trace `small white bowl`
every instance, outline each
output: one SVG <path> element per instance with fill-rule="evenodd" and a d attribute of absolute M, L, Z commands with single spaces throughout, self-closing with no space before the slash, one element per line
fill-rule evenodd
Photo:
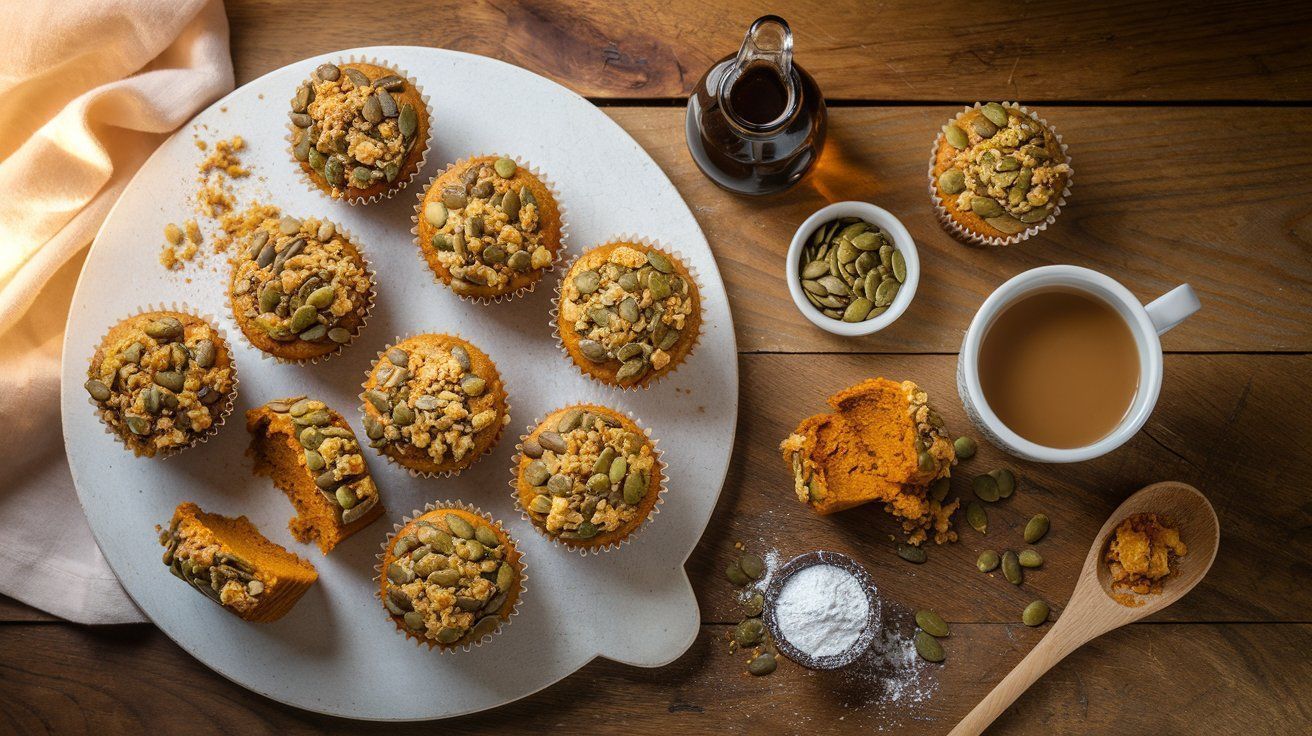
<path fill-rule="evenodd" d="M 787 253 L 786 274 L 788 288 L 797 308 L 815 325 L 833 334 L 852 337 L 873 334 L 893 323 L 903 314 L 913 299 L 919 282 L 920 266 L 916 245 L 904 225 L 887 210 L 866 202 L 856 201 L 844 201 L 831 204 L 820 209 L 803 222 L 794 235 Z M 906 266 L 906 278 L 886 312 L 874 318 L 855 323 L 849 323 L 829 317 L 807 301 L 801 283 L 799 268 L 799 259 L 803 248 L 821 224 L 844 217 L 857 217 L 881 228 L 892 237 L 895 248 L 903 254 Z"/>

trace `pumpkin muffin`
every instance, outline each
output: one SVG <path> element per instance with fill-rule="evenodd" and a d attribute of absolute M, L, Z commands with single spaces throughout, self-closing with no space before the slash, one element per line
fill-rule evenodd
<path fill-rule="evenodd" d="M 701 309 L 697 284 L 685 265 L 672 255 L 644 242 L 618 241 L 596 247 L 580 256 L 561 282 L 557 306 L 556 327 L 562 346 L 570 358 L 583 373 L 607 385 L 629 388 L 645 388 L 677 368 L 692 351 L 698 339 L 701 325 Z"/>
<path fill-rule="evenodd" d="M 546 416 L 522 441 L 516 467 L 515 489 L 517 502 L 533 525 L 550 539 L 574 550 L 595 551 L 619 544 L 642 525 L 652 513 L 662 491 L 663 468 L 651 439 L 632 419 L 605 406 L 581 404 L 560 409 Z"/>
<path fill-rule="evenodd" d="M 325 63 L 318 66 L 309 79 L 298 87 L 291 101 L 291 144 L 293 156 L 310 182 L 329 196 L 354 204 L 373 201 L 393 194 L 407 185 L 424 162 L 428 140 L 430 115 L 421 93 L 412 80 L 391 69 L 362 61 L 337 64 Z"/>
<path fill-rule="evenodd" d="M 1105 557 L 1111 577 L 1113 590 L 1125 589 L 1141 595 L 1161 593 L 1163 581 L 1175 573 L 1177 559 L 1187 554 L 1187 548 L 1180 538 L 1179 532 L 1168 518 L 1156 514 L 1143 513 L 1130 516 L 1120 523 L 1112 536 Z"/>
<path fill-rule="evenodd" d="M 185 502 L 177 507 L 167 530 L 160 530 L 160 542 L 165 548 L 163 561 L 171 573 L 242 619 L 255 622 L 269 622 L 282 618 L 317 579 L 317 573 L 311 564 L 264 537 L 244 516 L 232 518 L 204 512 L 195 503 Z"/>
<path fill-rule="evenodd" d="M 443 334 L 421 334 L 404 340 L 384 350 L 373 365 L 363 386 L 363 423 L 371 445 L 387 458 L 419 474 L 460 473 L 493 447 L 509 420 L 507 394 L 494 362 L 482 351 L 459 337 Z"/>
<path fill-rule="evenodd" d="M 988 103 L 968 109 L 949 122 L 938 137 L 930 173 L 932 197 L 944 227 L 958 237 L 980 244 L 1005 245 L 1018 243 L 1043 228 L 1049 217 L 1058 213 L 1072 173 L 1064 147 L 1055 131 L 1042 120 L 1015 104 Z"/>
<path fill-rule="evenodd" d="M 322 553 L 327 554 L 340 542 L 369 524 L 383 514 L 378 490 L 370 474 L 353 431 L 343 417 L 323 402 L 301 396 L 271 401 L 247 412 L 247 429 L 253 435 L 250 450 L 256 474 L 269 476 L 275 485 L 285 493 L 298 513 L 289 523 L 291 534 L 300 542 L 317 541 Z"/>
<path fill-rule="evenodd" d="M 530 170 L 507 157 L 485 156 L 458 163 L 434 178 L 420 199 L 415 219 L 418 244 L 433 273 L 459 296 L 478 299 L 497 299 L 531 290 L 554 263 L 562 248 L 563 226 L 559 207 L 551 190 Z"/>
<path fill-rule="evenodd" d="M 835 411 L 807 417 L 781 445 L 783 457 L 793 473 L 797 498 L 821 514 L 830 514 L 869 502 L 883 502 L 885 511 L 900 519 L 911 544 L 917 545 L 931 537 L 939 544 L 957 539 L 950 522 L 960 500 L 946 503 L 929 492 L 931 482 L 948 476 L 956 458 L 952 442 L 947 437 L 941 417 L 929 406 L 927 394 L 911 381 L 897 382 L 881 378 L 868 380 L 833 395 L 828 402 Z"/>
<path fill-rule="evenodd" d="M 252 346 L 280 360 L 301 362 L 333 355 L 358 335 L 374 303 L 373 275 L 359 250 L 333 223 L 315 218 L 278 217 L 276 209 L 266 208 L 240 227 L 243 235 L 242 245 L 233 258 L 228 296 L 235 320 Z"/>
<path fill-rule="evenodd" d="M 514 542 L 501 526 L 479 511 L 456 502 L 419 513 L 387 538 L 380 556 L 379 595 L 393 623 L 407 637 L 444 651 L 478 644 L 495 633 L 512 617 L 523 590 L 524 567 Z"/>
<path fill-rule="evenodd" d="M 216 431 L 231 409 L 237 383 L 235 365 L 224 337 L 205 319 L 178 311 L 151 311 L 132 316 L 115 325 L 105 336 L 91 360 L 85 385 L 102 421 L 137 456 L 169 455 L 204 440 Z"/>

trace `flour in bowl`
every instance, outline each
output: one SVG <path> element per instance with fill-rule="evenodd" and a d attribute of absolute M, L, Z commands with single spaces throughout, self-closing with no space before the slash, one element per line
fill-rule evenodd
<path fill-rule="evenodd" d="M 835 565 L 817 564 L 798 570 L 784 582 L 775 603 L 775 619 L 781 636 L 804 654 L 819 658 L 836 656 L 848 651 L 859 639 L 870 618 L 870 604 L 866 591 L 851 573 Z"/>

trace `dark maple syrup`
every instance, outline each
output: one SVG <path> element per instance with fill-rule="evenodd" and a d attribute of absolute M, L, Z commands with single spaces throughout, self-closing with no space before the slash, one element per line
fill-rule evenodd
<path fill-rule="evenodd" d="M 704 174 L 721 187 L 740 194 L 761 195 L 783 191 L 799 181 L 818 159 L 825 143 L 826 109 L 818 86 L 808 73 L 792 62 L 792 35 L 785 21 L 772 15 L 754 21 L 739 52 L 716 63 L 700 81 L 689 100 L 686 119 L 686 136 L 691 155 Z"/>

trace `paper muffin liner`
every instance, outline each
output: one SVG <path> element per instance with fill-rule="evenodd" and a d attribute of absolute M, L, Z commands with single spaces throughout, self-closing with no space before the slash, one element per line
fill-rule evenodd
<path fill-rule="evenodd" d="M 450 478 L 457 477 L 467 469 L 474 466 L 485 456 L 489 454 L 499 445 L 510 417 L 512 408 L 508 391 L 506 391 L 504 416 L 491 443 L 466 465 L 460 469 L 441 471 L 422 471 L 409 467 L 389 454 L 384 452 L 382 448 L 373 448 L 366 432 L 364 446 L 369 446 L 379 456 L 392 466 L 405 471 L 413 478 Z M 404 337 L 398 336 L 378 352 L 366 371 L 364 380 L 361 385 L 359 412 L 362 418 L 367 413 L 365 408 L 367 401 L 364 397 L 365 386 L 372 375 L 377 362 L 383 359 L 387 349 L 398 344 L 404 340 L 423 334 L 442 334 L 475 344 L 459 333 L 413 333 Z M 500 376 L 500 370 L 489 354 L 489 360 Z"/>
<path fill-rule="evenodd" d="M 635 424 L 646 438 L 652 449 L 655 466 L 659 471 L 661 480 L 657 490 L 657 498 L 650 511 L 639 525 L 622 537 L 605 545 L 580 547 L 566 544 L 558 536 L 549 534 L 532 519 L 520 501 L 518 488 L 519 464 L 523 454 L 523 444 L 531 433 L 549 416 L 563 410 L 591 405 L 603 407 L 616 414 L 621 412 L 603 404 L 590 404 L 586 401 L 563 406 L 545 413 L 543 418 L 528 426 L 520 436 L 515 448 L 516 452 L 512 458 L 510 484 L 512 501 L 523 519 L 555 547 L 586 557 L 617 549 L 627 544 L 640 532 L 652 523 L 653 518 L 660 512 L 668 486 L 667 464 L 663 460 L 663 454 L 658 445 L 660 440 L 652 436 L 650 428 L 644 426 L 631 410 L 621 414 Z"/>
<path fill-rule="evenodd" d="M 416 146 L 421 146 L 420 155 L 410 175 L 404 179 L 400 178 L 385 190 L 366 197 L 348 195 L 339 199 L 332 196 L 323 190 L 312 175 L 295 156 L 291 156 L 291 160 L 300 172 L 302 180 L 309 191 L 336 201 L 343 201 L 352 206 L 364 204 L 371 204 L 385 199 L 389 199 L 407 187 L 425 166 L 432 139 L 433 123 L 434 119 L 430 98 L 412 75 L 404 69 L 374 57 L 357 56 L 353 54 L 343 59 L 337 59 L 330 62 L 338 65 L 355 63 L 368 64 L 385 68 L 402 77 L 414 87 L 427 111 L 426 137 L 421 141 L 416 141 Z M 292 154 L 296 126 L 289 120 L 285 126 L 288 131 L 284 139 L 287 144 L 287 152 Z M 310 73 L 301 81 L 307 81 L 312 77 L 314 70 L 310 69 Z"/>
<path fill-rule="evenodd" d="M 613 390 L 622 392 L 645 390 L 673 374 L 696 353 L 703 331 L 705 310 L 702 302 L 705 292 L 703 283 L 698 272 L 679 251 L 669 247 L 659 240 L 628 233 L 623 233 L 598 244 L 576 256 L 557 281 L 554 288 L 553 308 L 549 312 L 552 335 L 564 356 L 589 380 Z M 686 270 L 697 290 L 698 329 L 689 346 L 687 354 L 679 361 L 658 372 L 650 371 L 640 380 L 630 385 L 622 385 L 605 381 L 590 374 L 578 363 L 565 346 L 559 325 L 559 306 L 563 297 L 562 285 L 576 263 L 594 248 L 621 242 L 632 242 L 659 250 L 677 260 Z"/>
<path fill-rule="evenodd" d="M 559 189 L 553 180 L 537 167 L 528 163 L 520 157 L 492 152 L 472 155 L 452 163 L 437 172 L 417 194 L 417 200 L 412 217 L 413 226 L 411 230 L 418 253 L 424 267 L 433 273 L 434 280 L 445 285 L 458 297 L 467 302 L 479 304 L 497 303 L 529 294 L 565 259 L 568 246 L 569 230 L 568 212 L 561 199 Z M 547 188 L 556 205 L 561 225 L 559 246 L 551 262 L 541 270 L 539 277 L 528 284 L 507 293 L 493 296 L 475 296 L 458 293 L 433 270 L 425 255 L 424 246 L 420 239 L 419 230 L 425 197 L 438 178 L 455 169 L 463 167 L 475 159 L 489 156 L 511 158 L 518 166 L 527 170 Z"/>
<path fill-rule="evenodd" d="M 237 326 L 237 330 L 244 342 L 258 353 L 261 359 L 281 364 L 302 365 L 314 365 L 338 355 L 355 341 L 363 331 L 372 315 L 376 300 L 377 288 L 376 273 L 364 250 L 354 235 L 336 222 L 325 218 L 319 218 L 323 221 L 331 222 L 338 234 L 346 238 L 355 248 L 362 262 L 370 284 L 364 310 L 359 323 L 348 341 L 337 345 L 335 349 L 318 356 L 300 359 L 285 358 L 271 354 L 254 345 L 246 334 L 237 318 L 235 306 L 230 288 L 225 289 L 225 301 L 228 313 L 232 315 Z M 236 266 L 230 264 L 229 285 Z"/>
<path fill-rule="evenodd" d="M 1016 245 L 1041 232 L 1054 222 L 1069 195 L 1074 173 L 1073 165 L 1066 177 L 1062 191 L 1058 194 L 1052 210 L 1043 221 L 1028 226 L 1025 231 L 1004 237 L 992 237 L 973 232 L 956 222 L 952 215 L 945 207 L 942 198 L 938 195 L 936 178 L 934 172 L 937 153 L 943 142 L 944 134 L 941 129 L 934 140 L 931 152 L 928 173 L 928 187 L 935 214 L 940 224 L 949 234 L 965 243 L 982 246 L 1001 246 Z M 1070 166 L 1068 148 L 1060 134 L 1051 124 L 1022 105 L 1014 102 L 1001 102 L 1002 106 L 1017 110 L 1037 122 L 1052 134 L 1060 147 L 1066 163 Z M 983 107 L 983 103 L 976 102 L 973 106 L 966 107 L 944 125 L 957 123 L 966 112 Z"/>
<path fill-rule="evenodd" d="M 435 648 L 444 653 L 469 650 L 489 640 L 501 632 L 518 613 L 527 589 L 527 564 L 517 541 L 502 524 L 480 508 L 458 500 L 435 503 L 426 503 L 422 509 L 416 509 L 393 526 L 393 531 L 387 535 L 376 557 L 378 561 L 374 568 L 374 594 L 379 600 L 384 614 L 406 638 L 414 640 L 417 646 L 426 644 L 430 651 Z M 425 513 L 447 509 L 454 509 L 469 512 L 487 521 L 505 536 L 518 554 L 518 590 L 510 613 L 500 621 L 496 629 L 477 640 L 457 646 L 445 645 L 414 634 L 391 614 L 382 598 L 381 580 L 384 573 L 383 564 L 395 538 L 404 527 Z"/>
<path fill-rule="evenodd" d="M 150 304 L 112 322 L 98 341 L 89 362 L 100 349 L 110 330 L 127 320 L 148 312 L 173 312 L 188 315 L 205 321 L 220 339 L 229 357 L 233 385 L 216 412 L 212 410 L 213 421 L 208 429 L 192 438 L 190 442 L 158 452 L 153 456 L 148 456 L 133 447 L 100 416 L 101 406 L 89 394 L 86 399 L 94 409 L 103 429 L 137 457 L 168 458 L 204 442 L 217 433 L 233 410 L 238 392 L 238 371 L 231 340 L 219 325 L 219 321 L 212 315 L 200 312 L 185 304 L 172 303 L 168 304 Z"/>

